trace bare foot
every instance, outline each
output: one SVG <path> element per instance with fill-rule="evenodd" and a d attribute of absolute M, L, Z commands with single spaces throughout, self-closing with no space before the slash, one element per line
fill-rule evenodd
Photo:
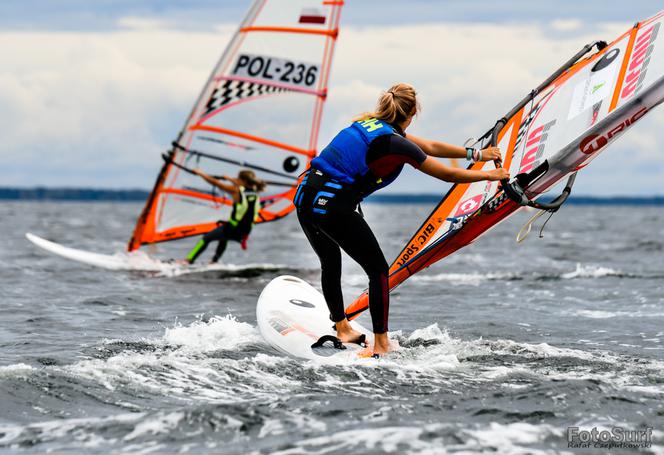
<path fill-rule="evenodd" d="M 391 350 L 390 343 L 386 332 L 379 334 L 374 334 L 374 343 L 373 350 L 374 354 L 384 355 Z"/>
<path fill-rule="evenodd" d="M 335 328 L 337 333 L 337 337 L 341 341 L 346 343 L 349 342 L 355 342 L 363 334 L 353 329 L 348 320 L 344 319 L 345 320 L 340 321 L 335 324 Z"/>
<path fill-rule="evenodd" d="M 374 334 L 374 344 L 371 346 L 369 346 L 362 350 L 357 354 L 359 358 L 381 357 L 387 353 L 393 350 L 391 343 L 390 343 L 386 332 L 381 334 Z"/>

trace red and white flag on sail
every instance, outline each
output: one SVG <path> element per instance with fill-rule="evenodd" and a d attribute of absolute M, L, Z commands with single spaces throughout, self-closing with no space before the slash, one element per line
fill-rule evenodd
<path fill-rule="evenodd" d="M 306 24 L 325 24 L 326 20 L 325 13 L 321 10 L 317 8 L 306 7 L 303 8 L 299 18 L 299 23 Z"/>

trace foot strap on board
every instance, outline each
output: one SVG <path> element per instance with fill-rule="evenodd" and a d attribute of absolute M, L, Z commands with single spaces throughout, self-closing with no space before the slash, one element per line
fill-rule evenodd
<path fill-rule="evenodd" d="M 363 347 L 367 347 L 366 336 L 365 334 L 361 334 L 356 340 L 348 341 L 347 343 L 357 344 Z M 336 324 L 333 324 L 332 329 L 336 331 Z"/>
<path fill-rule="evenodd" d="M 321 337 L 315 342 L 311 346 L 312 350 L 313 349 L 321 347 L 328 341 L 332 342 L 335 349 L 342 350 L 346 348 L 341 341 L 336 337 L 332 335 L 325 335 Z"/>
<path fill-rule="evenodd" d="M 365 334 L 361 334 L 357 339 L 351 342 L 359 345 L 363 347 L 367 347 L 366 336 Z"/>

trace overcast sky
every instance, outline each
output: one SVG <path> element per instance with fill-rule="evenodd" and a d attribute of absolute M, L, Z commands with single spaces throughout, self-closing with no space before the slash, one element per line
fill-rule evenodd
<path fill-rule="evenodd" d="M 161 164 L 160 155 L 177 133 L 215 62 L 251 2 L 247 0 L 3 0 L 0 4 L 0 158 L 3 162 L 0 186 L 77 186 L 150 188 Z M 347 0 L 330 85 L 330 92 L 320 137 L 322 146 L 357 113 L 372 108 L 379 93 L 394 82 L 407 81 L 418 87 L 424 111 L 409 130 L 416 134 L 458 143 L 484 132 L 532 88 L 586 43 L 600 38 L 610 42 L 636 21 L 652 15 L 664 7 L 661 0 L 611 2 L 591 0 L 546 2 L 518 0 L 439 1 Z M 657 133 L 664 121 L 664 109 L 658 108 L 581 173 L 576 185 L 577 194 L 609 195 L 614 194 L 644 195 L 663 194 L 664 156 Z M 444 189 L 431 178 L 418 178 L 411 171 L 389 188 L 395 192 L 438 192 Z"/>

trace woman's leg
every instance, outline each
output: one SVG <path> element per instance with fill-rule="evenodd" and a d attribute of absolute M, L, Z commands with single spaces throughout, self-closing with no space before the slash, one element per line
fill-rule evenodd
<path fill-rule="evenodd" d="M 321 282 L 323 293 L 331 315 L 332 320 L 336 323 L 340 321 L 345 321 L 345 315 L 341 285 L 341 253 L 338 245 L 320 230 L 318 226 L 309 217 L 298 214 L 298 219 L 303 230 L 312 247 L 319 258 L 321 265 Z"/>
<path fill-rule="evenodd" d="M 389 303 L 388 271 L 389 267 L 376 238 L 368 225 L 362 216 L 356 212 L 348 212 L 333 218 L 329 216 L 321 226 L 323 231 L 331 238 L 354 260 L 363 268 L 369 279 L 369 308 L 372 319 L 374 333 L 378 335 L 382 334 L 386 336 L 377 337 L 377 344 L 384 345 L 384 352 L 379 345 L 376 349 L 384 353 L 388 349 L 386 333 L 388 329 Z"/>

